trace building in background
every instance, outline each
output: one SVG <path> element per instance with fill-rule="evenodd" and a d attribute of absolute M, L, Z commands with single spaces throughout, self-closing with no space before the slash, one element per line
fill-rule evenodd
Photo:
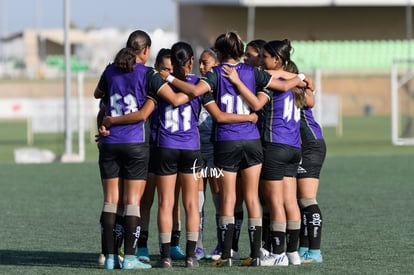
<path fill-rule="evenodd" d="M 318 69 L 322 93 L 338 96 L 344 115 L 361 115 L 390 114 L 390 68 L 395 59 L 408 60 L 413 52 L 411 35 L 413 26 L 411 15 L 412 9 L 410 0 L 258 0 L 176 0 L 178 22 L 177 33 L 158 30 L 150 33 L 153 41 L 151 59 L 147 65 L 153 65 L 153 61 L 158 50 L 163 47 L 169 47 L 178 40 L 189 42 L 195 50 L 196 60 L 203 49 L 212 46 L 217 35 L 229 30 L 236 30 L 246 42 L 256 38 L 268 40 L 289 38 L 295 51 L 291 57 L 305 73 L 313 74 Z M 63 30 L 54 31 L 44 30 L 37 31 L 24 30 L 20 33 L 1 38 L 1 53 L 0 78 L 63 78 L 62 64 L 63 54 Z M 87 76 L 96 79 L 122 46 L 131 30 L 108 29 L 86 31 L 72 30 L 70 34 L 73 61 L 88 65 Z M 411 92 L 407 92 L 408 98 L 412 97 Z"/>
<path fill-rule="evenodd" d="M 0 78 L 54 78 L 63 76 L 64 62 L 64 30 L 27 30 L 1 38 L 2 48 L 0 68 Z M 86 70 L 88 75 L 92 76 L 99 75 L 105 67 L 114 57 L 117 52 L 123 47 L 128 35 L 134 30 L 123 30 L 112 28 L 114 29 L 105 29 L 86 31 L 75 29 L 71 29 L 69 34 L 71 54 L 71 66 L 74 71 L 79 70 Z M 148 65 L 153 65 L 157 51 L 163 47 L 170 47 L 177 39 L 176 33 L 172 32 L 167 32 L 159 29 L 149 33 L 153 41 L 152 46 L 151 58 Z"/>
<path fill-rule="evenodd" d="M 267 40 L 286 38 L 293 40 L 317 41 L 322 40 L 399 40 L 407 38 L 407 31 L 412 31 L 413 22 L 407 22 L 407 6 L 412 9 L 410 0 L 273 0 L 176 0 L 178 7 L 178 29 L 180 38 L 203 47 L 211 45 L 218 34 L 228 30 L 237 30 L 241 37 L 247 41 L 256 38 Z"/>

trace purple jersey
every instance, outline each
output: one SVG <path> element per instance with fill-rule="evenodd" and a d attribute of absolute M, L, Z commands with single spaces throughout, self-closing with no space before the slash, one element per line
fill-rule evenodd
<path fill-rule="evenodd" d="M 139 110 L 143 105 L 146 100 L 147 72 L 152 69 L 141 63 L 137 63 L 132 72 L 125 73 L 112 64 L 107 66 L 98 85 L 102 90 L 107 91 L 107 96 L 108 100 L 105 106 L 105 115 L 114 117 L 124 115 Z M 139 123 L 120 125 L 113 125 L 110 129 L 110 135 L 103 138 L 102 142 L 114 144 L 123 143 L 142 143 L 147 141 L 146 134 L 146 126 L 144 121 L 137 122 Z"/>
<path fill-rule="evenodd" d="M 272 91 L 273 95 L 268 103 L 263 107 L 263 135 L 262 137 L 264 142 L 278 143 L 288 145 L 299 148 L 301 147 L 300 140 L 300 109 L 295 106 L 293 92 L 290 90 L 286 92 Z"/>
<path fill-rule="evenodd" d="M 193 150 L 200 150 L 200 138 L 198 128 L 198 124 L 199 114 L 202 103 L 202 97 L 200 96 L 194 98 L 190 101 L 175 108 L 163 99 L 159 99 L 158 106 L 158 130 L 156 140 L 156 146 L 163 148 Z M 199 81 L 199 77 L 192 74 L 186 76 L 186 81 L 192 84 L 197 84 Z M 175 93 L 179 92 L 175 87 L 171 86 Z"/>
<path fill-rule="evenodd" d="M 319 124 L 315 121 L 312 110 L 311 108 L 306 107 L 301 110 L 300 132 L 301 136 L 301 140 L 303 144 L 313 140 L 322 140 L 323 138 L 322 130 Z"/>
<path fill-rule="evenodd" d="M 222 112 L 237 114 L 250 114 L 252 111 L 233 84 L 226 78 L 222 75 L 224 74 L 223 67 L 224 65 L 232 67 L 237 70 L 240 78 L 249 90 L 256 93 L 256 72 L 254 67 L 243 63 L 233 64 L 222 64 L 213 68 L 214 72 L 208 72 L 205 79 L 204 79 L 213 91 L 215 101 Z M 251 140 L 261 138 L 256 124 L 249 122 L 241 122 L 239 123 L 228 123 L 216 124 L 215 133 L 215 140 L 218 141 L 241 140 Z M 260 86 L 266 86 L 271 78 L 264 77 L 263 82 Z"/>

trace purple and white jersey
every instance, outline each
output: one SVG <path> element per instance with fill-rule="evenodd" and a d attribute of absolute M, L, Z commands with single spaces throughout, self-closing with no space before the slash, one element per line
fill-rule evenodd
<path fill-rule="evenodd" d="M 316 121 L 314 118 L 313 113 L 311 108 L 306 107 L 301 110 L 301 112 L 300 131 L 302 144 L 306 144 L 310 141 L 317 140 L 322 140 L 323 138 L 322 130 L 320 126 Z"/>
<path fill-rule="evenodd" d="M 105 106 L 105 115 L 114 117 L 124 115 L 139 110 L 143 105 L 146 100 L 147 82 L 147 74 L 153 69 L 141 63 L 137 63 L 132 72 L 123 72 L 112 64 L 107 66 L 98 85 L 102 90 L 107 91 L 107 103 Z M 146 133 L 146 126 L 144 120 L 137 123 L 120 125 L 113 125 L 110 129 L 110 135 L 102 139 L 103 143 L 119 144 L 120 143 L 140 143 L 147 142 Z"/>
<path fill-rule="evenodd" d="M 215 67 L 213 72 L 208 72 L 203 80 L 207 82 L 207 83 L 213 91 L 215 101 L 222 112 L 247 115 L 253 112 L 233 84 L 228 79 L 223 76 L 224 72 L 222 67 L 225 65 L 236 69 L 240 78 L 246 86 L 249 89 L 256 94 L 256 76 L 255 68 L 249 65 L 242 63 L 236 64 L 222 64 Z M 239 123 L 217 123 L 215 130 L 215 140 L 218 141 L 241 140 L 251 140 L 261 138 L 256 124 L 249 122 L 241 122 Z M 267 82 L 259 86 L 263 86 L 267 85 L 270 78 L 267 78 Z"/>
<path fill-rule="evenodd" d="M 301 148 L 300 137 L 300 109 L 295 105 L 293 92 L 290 90 L 286 92 L 281 92 L 272 90 L 273 95 L 268 103 L 263 107 L 263 133 L 262 137 L 264 142 L 276 143 L 289 145 L 294 147 Z"/>
<path fill-rule="evenodd" d="M 194 98 L 190 101 L 175 108 L 162 98 L 159 99 L 158 106 L 158 123 L 159 125 L 156 140 L 156 146 L 163 148 L 193 150 L 200 150 L 200 137 L 198 127 L 199 114 L 202 103 L 202 97 L 200 96 Z M 199 81 L 199 77 L 193 74 L 186 75 L 186 81 L 192 84 L 197 84 Z M 179 92 L 174 86 L 170 85 L 175 93 Z"/>

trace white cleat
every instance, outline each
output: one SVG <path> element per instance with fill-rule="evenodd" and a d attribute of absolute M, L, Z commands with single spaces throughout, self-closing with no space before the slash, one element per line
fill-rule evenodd
<path fill-rule="evenodd" d="M 288 258 L 285 253 L 280 253 L 282 254 L 270 254 L 266 256 L 261 259 L 261 266 L 287 266 L 289 265 L 289 261 Z"/>
<path fill-rule="evenodd" d="M 289 263 L 289 264 L 294 265 L 299 265 L 301 264 L 301 260 L 298 252 L 296 251 L 292 252 L 287 252 L 286 255 L 288 259 Z"/>

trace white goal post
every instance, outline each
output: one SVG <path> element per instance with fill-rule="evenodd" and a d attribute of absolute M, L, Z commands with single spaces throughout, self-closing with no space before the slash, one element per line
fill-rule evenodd
<path fill-rule="evenodd" d="M 313 109 L 314 116 L 316 120 L 322 128 L 331 127 L 335 127 L 337 136 L 342 136 L 343 132 L 342 115 L 342 111 L 340 97 L 335 94 L 331 94 L 323 93 L 322 84 L 322 71 L 319 69 L 313 69 L 313 75 L 315 87 L 315 106 Z"/>
<path fill-rule="evenodd" d="M 393 145 L 414 145 L 414 91 L 413 87 L 414 83 L 414 71 L 412 68 L 414 64 L 414 59 L 397 59 L 393 61 L 391 69 L 391 137 Z"/>

